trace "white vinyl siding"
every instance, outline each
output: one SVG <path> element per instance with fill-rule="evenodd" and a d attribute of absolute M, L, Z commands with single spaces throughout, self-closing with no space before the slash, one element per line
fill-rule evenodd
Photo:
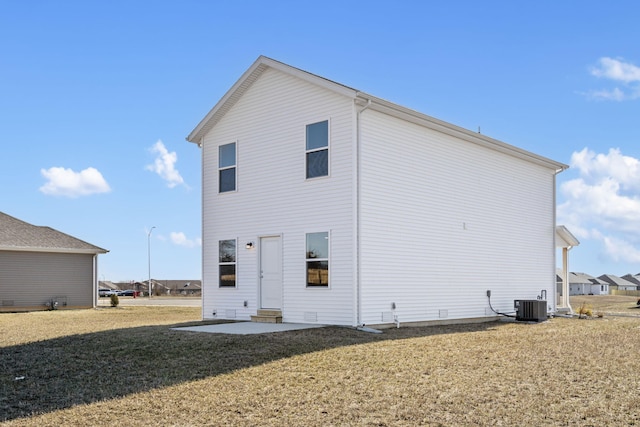
<path fill-rule="evenodd" d="M 88 308 L 93 307 L 94 295 L 94 276 L 93 270 L 94 254 L 78 254 L 8 251 L 0 251 L 0 310 L 8 310 L 24 308 L 35 309 L 42 309 L 47 302 L 56 298 L 60 304 L 60 308 L 65 308 L 61 305 L 66 301 L 66 308 Z"/>
<path fill-rule="evenodd" d="M 554 250 L 554 171 L 547 168 L 370 110 L 362 114 L 361 171 L 361 268 L 363 323 L 379 324 L 394 302 L 399 322 L 488 316 L 486 290 L 492 290 L 492 304 L 498 311 L 513 311 L 513 299 L 534 299 L 543 288 L 552 296 L 555 275 Z"/>
<path fill-rule="evenodd" d="M 353 216 L 352 145 L 353 101 L 348 98 L 273 69 L 267 69 L 204 138 L 202 149 L 203 159 L 203 316 L 210 319 L 216 311 L 217 318 L 224 317 L 226 310 L 235 310 L 236 319 L 248 319 L 259 307 L 259 286 L 258 257 L 260 248 L 248 250 L 243 245 L 248 241 L 259 242 L 261 236 L 282 236 L 283 282 L 283 322 L 301 322 L 314 317 L 319 324 L 325 322 L 348 325 L 353 324 Z M 331 276 L 331 288 L 314 289 L 306 287 L 305 249 L 305 235 L 316 230 L 331 230 Z M 330 179 L 305 179 L 305 126 L 325 120 L 330 120 Z M 242 181 L 242 189 L 230 197 L 218 193 L 215 176 L 218 172 L 218 146 L 231 140 L 237 141 L 237 156 L 242 159 L 242 167 L 238 169 L 238 181 Z M 217 242 L 229 235 L 238 236 L 237 267 L 237 287 L 233 292 L 217 286 L 218 278 Z"/>
<path fill-rule="evenodd" d="M 210 113 L 211 122 L 203 121 L 195 134 L 202 147 L 203 185 L 203 317 L 248 320 L 260 307 L 260 247 L 264 237 L 278 236 L 281 246 L 282 282 L 282 313 L 284 322 L 312 322 L 342 325 L 399 323 L 493 317 L 485 291 L 492 290 L 491 305 L 501 312 L 513 311 L 513 299 L 533 299 L 546 292 L 549 309 L 555 309 L 555 173 L 564 166 L 418 115 L 374 98 L 365 103 L 367 95 L 342 87 L 337 92 L 334 84 L 266 60 L 266 64 L 251 69 Z M 326 232 L 330 235 L 330 262 L 327 286 L 308 286 L 306 238 L 309 233 Z M 242 188 L 230 196 L 218 193 L 219 146 L 236 140 L 236 157 L 242 160 L 235 176 Z M 236 288 L 219 288 L 218 241 L 237 236 Z M 327 122 L 327 168 L 308 180 L 307 156 L 325 146 L 306 142 L 307 125 Z M 256 242 L 256 248 L 245 248 L 245 242 Z M 366 109 L 357 115 L 356 104 Z"/>

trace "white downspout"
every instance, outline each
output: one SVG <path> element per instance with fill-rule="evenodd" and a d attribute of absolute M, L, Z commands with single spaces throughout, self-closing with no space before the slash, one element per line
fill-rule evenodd
<path fill-rule="evenodd" d="M 201 271 L 201 318 L 205 320 L 205 280 L 204 273 L 205 269 L 204 265 L 205 259 L 204 253 L 205 249 L 205 241 L 209 242 L 205 237 L 204 218 L 205 184 L 204 175 L 205 177 L 204 140 L 204 135 L 197 145 L 200 150 L 201 160 L 201 166 L 200 170 L 201 176 L 201 195 L 200 193 L 201 201 L 200 215 L 201 227 L 201 261 L 200 265 Z"/>
<path fill-rule="evenodd" d="M 360 234 L 361 214 L 360 210 L 361 200 L 360 188 L 361 160 L 361 114 L 371 106 L 371 99 L 367 99 L 367 103 L 358 112 L 356 104 L 356 154 L 355 194 L 356 204 L 355 208 L 356 214 L 356 225 L 355 229 L 356 237 L 356 270 L 355 274 L 356 278 L 356 326 L 362 326 L 361 289 L 361 256 L 360 258 L 361 248 Z"/>

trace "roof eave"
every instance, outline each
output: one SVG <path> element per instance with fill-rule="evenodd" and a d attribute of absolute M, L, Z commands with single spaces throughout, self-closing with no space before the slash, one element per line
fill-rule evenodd
<path fill-rule="evenodd" d="M 87 254 L 105 254 L 109 252 L 109 251 L 98 247 L 94 248 L 60 248 L 38 247 L 12 246 L 0 246 L 0 251 L 30 252 L 62 253 Z"/>
<path fill-rule="evenodd" d="M 557 173 L 570 168 L 567 165 L 536 154 L 503 142 L 438 119 L 416 111 L 368 94 L 359 91 L 357 98 L 363 102 L 367 102 L 371 101 L 369 108 L 431 129 L 446 134 L 501 152 L 547 167 L 553 170 Z"/>
<path fill-rule="evenodd" d="M 569 168 L 569 166 L 489 137 L 468 130 L 374 96 L 356 90 L 352 88 L 261 55 L 245 72 L 200 122 L 186 138 L 187 141 L 200 145 L 203 138 L 238 100 L 260 75 L 268 68 L 272 68 L 333 91 L 353 99 L 357 102 L 367 106 L 372 109 L 461 139 L 541 165 L 553 170 L 556 174 Z"/>
<path fill-rule="evenodd" d="M 200 122 L 186 138 L 187 141 L 200 145 L 204 136 L 226 113 L 233 106 L 260 75 L 268 68 L 272 68 L 317 85 L 324 87 L 333 91 L 352 98 L 355 98 L 357 91 L 351 88 L 305 71 L 288 65 L 264 56 L 260 56 L 245 72 Z"/>
<path fill-rule="evenodd" d="M 563 225 L 556 225 L 556 234 L 570 247 L 578 246 L 580 243 L 578 239 Z"/>

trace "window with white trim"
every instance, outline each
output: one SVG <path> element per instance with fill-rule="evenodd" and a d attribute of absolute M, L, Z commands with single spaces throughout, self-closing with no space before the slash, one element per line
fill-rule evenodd
<path fill-rule="evenodd" d="M 219 241 L 219 287 L 236 287 L 236 239 L 224 240 Z"/>
<path fill-rule="evenodd" d="M 311 124 L 306 126 L 306 177 L 307 179 L 325 176 L 329 175 L 329 122 L 327 120 Z"/>
<path fill-rule="evenodd" d="M 329 283 L 329 232 L 319 232 L 317 233 L 310 233 L 306 234 L 306 265 L 307 287 L 328 287 Z"/>
<path fill-rule="evenodd" d="M 219 146 L 219 193 L 236 191 L 236 142 Z"/>

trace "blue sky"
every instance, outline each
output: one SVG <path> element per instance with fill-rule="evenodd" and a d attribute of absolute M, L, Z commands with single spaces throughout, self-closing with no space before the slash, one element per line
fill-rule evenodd
<path fill-rule="evenodd" d="M 184 138 L 260 54 L 447 121 L 573 166 L 558 176 L 558 222 L 567 226 L 582 243 L 571 252 L 571 269 L 596 275 L 640 273 L 640 52 L 638 48 L 640 3 L 629 1 L 546 1 L 524 2 L 500 1 L 333 1 L 313 2 L 287 1 L 37 1 L 0 0 L 0 177 L 0 210 L 32 224 L 49 226 L 111 251 L 100 257 L 100 279 L 119 281 L 147 278 L 147 243 L 151 242 L 153 278 L 164 279 L 197 279 L 201 276 L 200 150 Z"/>

